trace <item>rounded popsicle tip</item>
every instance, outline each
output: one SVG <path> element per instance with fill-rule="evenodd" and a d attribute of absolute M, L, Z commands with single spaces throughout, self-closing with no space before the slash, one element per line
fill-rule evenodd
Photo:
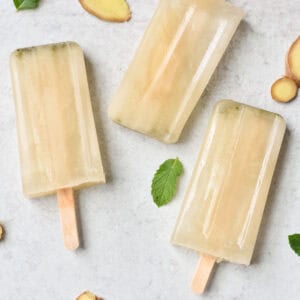
<path fill-rule="evenodd" d="M 78 239 L 68 239 L 70 240 L 65 240 L 64 243 L 64 245 L 67 250 L 74 251 L 79 248 L 80 244 Z"/>

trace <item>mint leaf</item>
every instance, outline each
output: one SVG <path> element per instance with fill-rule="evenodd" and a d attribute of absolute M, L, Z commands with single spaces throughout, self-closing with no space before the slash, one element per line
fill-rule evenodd
<path fill-rule="evenodd" d="M 161 164 L 159 168 L 156 172 L 153 178 L 152 182 L 151 191 L 153 199 L 157 206 L 160 207 L 169 203 L 174 196 L 176 191 L 177 181 L 178 177 L 182 174 L 183 170 L 182 164 L 177 157 L 176 159 L 171 159 L 167 160 L 162 164 Z"/>
<path fill-rule="evenodd" d="M 14 4 L 17 10 L 33 9 L 38 7 L 39 1 L 40 0 L 14 0 Z"/>
<path fill-rule="evenodd" d="M 296 254 L 300 256 L 300 234 L 292 234 L 294 235 L 289 235 L 288 237 L 290 246 L 294 251 Z"/>

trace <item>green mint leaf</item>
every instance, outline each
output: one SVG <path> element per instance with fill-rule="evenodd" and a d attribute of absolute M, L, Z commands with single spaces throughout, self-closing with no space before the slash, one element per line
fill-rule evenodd
<path fill-rule="evenodd" d="M 294 251 L 296 254 L 300 256 L 300 234 L 292 234 L 294 235 L 289 235 L 288 237 L 290 246 Z"/>
<path fill-rule="evenodd" d="M 153 178 L 152 182 L 151 191 L 153 199 L 157 206 L 160 207 L 169 203 L 174 196 L 176 191 L 178 177 L 182 174 L 183 170 L 182 164 L 177 157 L 176 159 L 170 159 L 166 160 L 163 164 L 161 164 L 159 168 L 156 172 Z"/>
<path fill-rule="evenodd" d="M 14 0 L 14 4 L 17 10 L 33 9 L 38 7 L 39 1 L 40 0 Z"/>

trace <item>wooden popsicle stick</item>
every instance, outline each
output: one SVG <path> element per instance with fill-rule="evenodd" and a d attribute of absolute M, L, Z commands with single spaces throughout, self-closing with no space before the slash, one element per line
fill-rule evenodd
<path fill-rule="evenodd" d="M 60 214 L 60 217 L 64 242 L 65 247 L 69 250 L 76 250 L 79 246 L 79 239 L 77 225 L 76 211 L 74 195 L 72 187 L 67 189 L 62 189 L 57 191 L 57 197 Z"/>
<path fill-rule="evenodd" d="M 205 290 L 206 286 L 208 282 L 214 266 L 216 261 L 216 257 L 210 256 L 211 255 L 202 254 L 199 259 L 194 276 L 193 277 L 191 284 L 191 288 L 194 293 L 198 294 L 202 294 Z"/>

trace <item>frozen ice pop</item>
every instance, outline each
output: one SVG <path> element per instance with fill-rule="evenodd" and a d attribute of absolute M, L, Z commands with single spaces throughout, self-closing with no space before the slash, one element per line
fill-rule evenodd
<path fill-rule="evenodd" d="M 109 109 L 109 115 L 112 120 L 122 125 L 167 143 L 175 143 L 178 139 L 185 124 L 218 64 L 243 16 L 243 11 L 222 0 L 161 0 L 154 16 L 148 28 L 133 60 L 122 82 L 113 99 Z"/>
<path fill-rule="evenodd" d="M 11 70 L 16 111 L 22 181 L 24 194 L 29 197 L 38 197 L 57 192 L 60 209 L 66 248 L 76 248 L 79 244 L 76 225 L 75 203 L 72 190 L 106 181 L 102 165 L 91 104 L 84 58 L 81 48 L 75 42 L 66 42 L 16 50 L 11 56 Z"/>
<path fill-rule="evenodd" d="M 193 249 L 203 255 L 198 268 L 207 267 L 212 268 L 215 260 L 225 260 L 235 263 L 249 265 L 251 260 L 273 174 L 285 132 L 285 122 L 282 117 L 276 114 L 228 100 L 224 100 L 218 103 L 213 111 L 200 153 L 172 236 L 172 243 L 178 245 Z M 201 293 L 205 285 L 200 289 Z"/>

